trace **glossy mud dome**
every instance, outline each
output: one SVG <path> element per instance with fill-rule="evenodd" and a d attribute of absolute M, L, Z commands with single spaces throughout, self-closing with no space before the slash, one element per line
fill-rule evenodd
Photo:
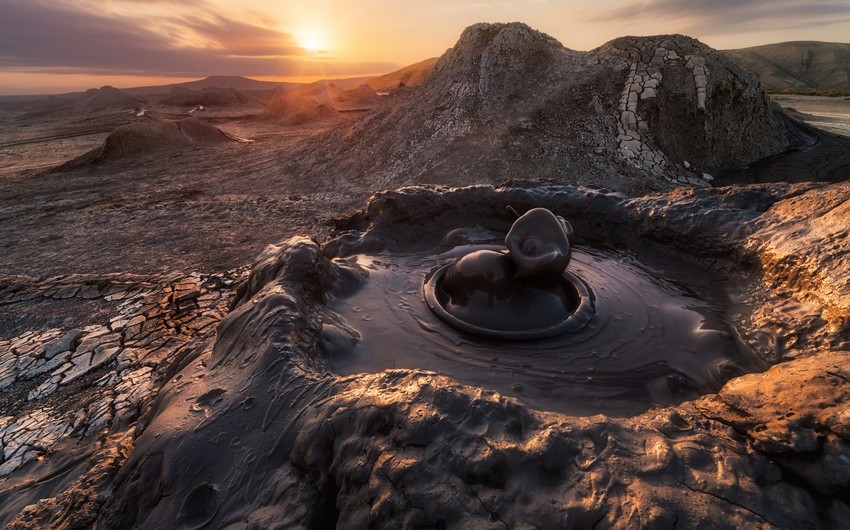
<path fill-rule="evenodd" d="M 589 287 L 596 311 L 584 328 L 552 338 L 524 341 L 488 340 L 457 329 L 438 319 L 423 301 L 422 281 L 435 268 L 476 250 L 499 248 L 492 245 L 463 245 L 446 251 L 352 256 L 349 260 L 368 270 L 368 278 L 352 296 L 338 298 L 329 304 L 321 345 L 332 371 L 343 375 L 397 368 L 423 368 L 450 376 L 462 382 L 512 396 L 535 408 L 581 415 L 600 413 L 616 416 L 634 415 L 654 405 L 670 405 L 718 390 L 726 379 L 765 367 L 741 340 L 727 317 L 728 296 L 715 281 L 716 275 L 698 268 L 663 270 L 651 268 L 625 253 L 584 247 L 574 248 L 570 270 Z"/>

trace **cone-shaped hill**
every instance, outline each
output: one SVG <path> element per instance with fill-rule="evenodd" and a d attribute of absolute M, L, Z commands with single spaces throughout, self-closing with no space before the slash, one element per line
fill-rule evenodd
<path fill-rule="evenodd" d="M 189 118 L 177 121 L 162 121 L 149 119 L 120 127 L 110 134 L 101 146 L 67 162 L 57 169 L 68 170 L 88 165 L 94 165 L 157 153 L 175 151 L 201 145 L 214 145 L 238 141 L 238 139 L 209 124 L 195 118 Z"/>
<path fill-rule="evenodd" d="M 91 112 L 97 112 L 113 110 L 123 110 L 135 108 L 143 105 L 147 102 L 143 99 L 132 96 L 120 90 L 110 86 L 104 86 L 99 89 L 92 89 L 86 92 L 86 98 L 77 105 L 78 110 L 83 110 Z"/>
<path fill-rule="evenodd" d="M 522 24 L 477 24 L 464 31 L 456 45 L 441 57 L 427 80 L 404 96 L 396 97 L 359 121 L 311 138 L 286 165 L 302 175 L 316 174 L 337 176 L 339 185 L 367 183 L 377 189 L 412 183 L 458 184 L 542 177 L 604 186 L 631 192 L 668 188 L 678 183 L 705 185 L 703 175 L 743 166 L 785 150 L 789 144 L 786 120 L 777 114 L 756 78 L 728 60 L 724 55 L 691 38 L 679 35 L 617 39 L 589 52 L 570 51 L 554 39 Z"/>
<path fill-rule="evenodd" d="M 299 125 L 315 121 L 330 120 L 339 118 L 339 112 L 369 110 L 383 103 L 384 99 L 376 93 L 374 89 L 365 84 L 350 90 L 345 90 L 330 82 L 321 81 L 293 88 L 282 87 L 275 90 L 267 105 L 266 118 L 290 125 Z"/>

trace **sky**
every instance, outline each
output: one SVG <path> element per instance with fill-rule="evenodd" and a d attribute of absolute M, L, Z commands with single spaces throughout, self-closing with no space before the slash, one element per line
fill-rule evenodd
<path fill-rule="evenodd" d="M 590 50 L 618 36 L 683 33 L 720 50 L 795 40 L 850 42 L 850 0 L 495 0 L 491 1 L 409 0 L 240 0 L 0 0 L 0 95 L 59 93 L 107 85 L 127 87 L 172 83 L 214 75 L 242 75 L 258 79 L 311 81 L 316 79 L 378 75 L 441 54 L 454 45 L 464 28 L 477 22 L 523 22 L 560 40 L 568 49 Z"/>

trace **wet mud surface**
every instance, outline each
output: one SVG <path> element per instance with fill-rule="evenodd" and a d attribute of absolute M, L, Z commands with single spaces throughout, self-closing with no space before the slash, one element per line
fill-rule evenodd
<path fill-rule="evenodd" d="M 575 248 L 569 268 L 589 289 L 595 310 L 586 327 L 553 338 L 521 341 L 486 340 L 452 327 L 434 316 L 423 301 L 422 282 L 435 266 L 449 263 L 480 248 L 500 248 L 492 245 L 465 245 L 437 253 L 360 255 L 352 258 L 368 272 L 368 277 L 352 296 L 335 299 L 327 308 L 333 313 L 323 327 L 323 344 L 331 371 L 344 375 L 398 368 L 424 368 L 454 377 L 462 383 L 498 391 L 535 408 L 582 415 L 601 413 L 618 417 L 641 413 L 652 405 L 669 405 L 717 390 L 728 379 L 764 365 L 740 340 L 727 315 L 728 294 L 708 280 L 717 275 L 690 261 L 688 269 L 653 270 L 626 253 L 588 248 Z"/>
<path fill-rule="evenodd" d="M 850 100 L 849 96 L 841 97 L 810 96 L 783 94 L 772 94 L 771 99 L 779 104 L 790 114 L 807 123 L 820 129 L 845 136 L 850 138 Z"/>
<path fill-rule="evenodd" d="M 68 267 L 95 270 L 226 266 L 268 241 L 299 231 L 325 240 L 331 217 L 355 198 L 304 194 L 295 199 L 286 187 L 260 201 L 241 189 L 270 190 L 282 181 L 231 181 L 232 171 L 206 172 L 216 163 L 201 152 L 192 154 L 180 181 L 152 170 L 136 182 L 128 165 L 106 176 L 116 187 L 84 196 L 104 175 L 67 175 L 69 201 L 46 213 L 9 195 L 5 204 L 33 215 L 13 229 L 18 210 L 9 213 L 3 226 L 18 238 L 34 233 L 52 237 L 4 255 L 6 270 L 46 274 L 42 278 L 3 277 L 0 311 L 6 330 L 0 348 L 9 381 L 0 422 L 6 476 L 0 487 L 3 520 L 18 528 L 95 523 L 104 527 L 173 526 L 175 521 L 206 522 L 213 527 L 232 525 L 323 527 L 516 525 L 532 520 L 551 527 L 607 521 L 612 527 L 681 525 L 795 527 L 811 524 L 839 528 L 847 518 L 847 405 L 850 401 L 846 355 L 850 314 L 847 210 L 850 191 L 846 184 L 773 184 L 672 192 L 635 198 L 599 190 L 534 184 L 503 188 L 414 188 L 378 194 L 365 210 L 335 224 L 346 232 L 323 246 L 304 238 L 274 246 L 258 260 L 253 276 L 236 294 L 233 282 L 245 279 L 245 271 L 225 275 L 56 276 Z M 482 225 L 480 232 L 504 232 L 510 224 L 505 205 L 520 209 L 544 206 L 572 220 L 580 238 L 575 266 L 602 262 L 585 273 L 596 283 L 615 284 L 625 267 L 636 283 L 663 276 L 665 288 L 703 301 L 740 333 L 744 344 L 774 368 L 729 380 L 692 376 L 715 386 L 642 411 L 654 396 L 618 416 L 575 416 L 593 408 L 580 402 L 571 416 L 530 397 L 536 387 L 504 379 L 507 389 L 467 383 L 461 376 L 475 365 L 460 362 L 460 375 L 420 364 L 340 376 L 322 348 L 328 306 L 358 294 L 331 288 L 342 269 L 325 256 L 439 254 L 440 238 L 458 228 Z M 377 342 L 371 355 L 392 359 L 425 357 L 404 344 Z M 50 359 L 44 348 L 76 328 L 82 335 Z M 95 211 L 99 200 L 123 202 L 127 191 L 141 200 L 121 210 Z M 218 175 L 217 197 L 182 192 L 209 182 L 208 175 Z M 44 176 L 27 184 L 51 202 L 58 196 Z M 450 246 L 478 244 L 483 237 L 465 232 L 446 238 Z M 184 248 L 159 260 L 151 248 Z M 125 247 L 139 233 L 153 246 Z M 433 240 L 417 238 L 424 227 L 436 224 Z M 218 326 L 235 296 L 240 305 Z M 395 312 L 412 324 L 417 310 Z M 51 379 L 72 369 L 73 381 Z M 669 269 L 695 272 L 678 279 Z M 275 222 L 274 229 L 245 228 Z M 236 230 L 234 218 L 251 220 Z M 248 165 L 266 167 L 262 157 Z"/>

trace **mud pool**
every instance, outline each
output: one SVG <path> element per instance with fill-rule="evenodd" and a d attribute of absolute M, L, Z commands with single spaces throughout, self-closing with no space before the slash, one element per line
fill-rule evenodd
<path fill-rule="evenodd" d="M 581 415 L 600 413 L 623 416 L 641 413 L 652 405 L 670 405 L 718 390 L 729 378 L 765 367 L 741 340 L 728 317 L 729 299 L 717 276 L 692 264 L 677 271 L 657 269 L 624 253 L 587 247 L 575 247 L 569 269 L 589 287 L 596 311 L 583 329 L 551 338 L 528 341 L 500 341 L 484 339 L 453 328 L 436 317 L 425 304 L 422 293 L 423 279 L 433 270 L 475 250 L 500 248 L 493 245 L 461 245 L 439 254 L 429 253 L 359 255 L 347 258 L 369 272 L 368 278 L 354 294 L 332 300 L 324 317 L 321 346 L 332 371 L 344 375 L 396 368 L 423 368 L 454 377 L 461 382 L 513 396 L 536 408 Z"/>

